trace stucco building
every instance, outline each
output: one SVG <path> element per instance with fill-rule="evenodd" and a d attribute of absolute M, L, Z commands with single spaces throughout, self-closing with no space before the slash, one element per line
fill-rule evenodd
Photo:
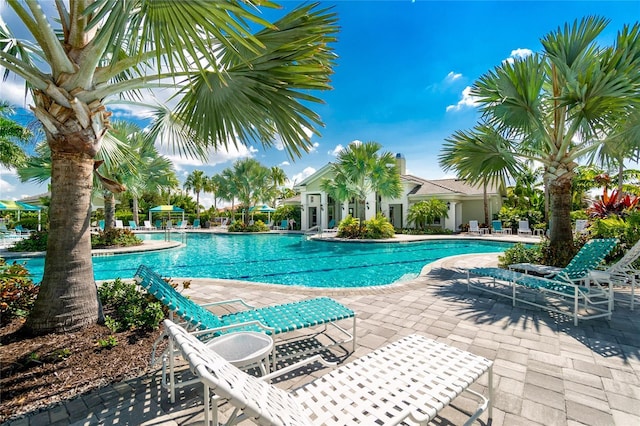
<path fill-rule="evenodd" d="M 455 179 L 444 179 L 430 180 L 406 174 L 406 160 L 402 154 L 397 154 L 396 159 L 400 173 L 401 182 L 403 189 L 401 197 L 396 199 L 386 198 L 373 193 L 368 194 L 364 205 L 359 205 L 354 199 L 341 202 L 333 199 L 320 188 L 323 180 L 332 178 L 331 163 L 326 165 L 293 187 L 300 195 L 292 199 L 286 200 L 286 204 L 301 205 L 301 229 L 306 230 L 316 226 L 320 229 L 335 226 L 350 213 L 355 217 L 363 217 L 367 220 L 373 218 L 378 211 L 385 215 L 395 228 L 405 228 L 414 226 L 406 221 L 409 208 L 414 204 L 421 201 L 435 198 L 447 203 L 449 213 L 447 218 L 441 218 L 433 224 L 456 232 L 460 230 L 460 226 L 472 220 L 484 221 L 483 186 L 470 185 L 466 181 Z M 502 205 L 502 196 L 495 187 L 487 187 L 489 219 L 499 212 Z"/>

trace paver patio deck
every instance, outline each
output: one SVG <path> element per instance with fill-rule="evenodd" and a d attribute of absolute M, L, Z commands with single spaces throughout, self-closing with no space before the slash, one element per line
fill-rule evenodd
<path fill-rule="evenodd" d="M 509 301 L 475 291 L 467 292 L 466 277 L 461 268 L 497 264 L 497 255 L 470 255 L 448 258 L 425 267 L 420 277 L 404 284 L 368 289 L 310 289 L 214 280 L 193 279 L 191 288 L 184 292 L 199 302 L 240 297 L 258 306 L 285 302 L 323 294 L 334 298 L 354 309 L 358 315 L 358 343 L 356 352 L 348 356 L 349 361 L 408 334 L 418 333 L 494 360 L 494 406 L 493 425 L 640 425 L 640 312 L 630 311 L 626 305 L 617 305 L 612 320 L 599 319 L 583 321 L 576 328 L 568 317 L 522 306 L 512 307 Z M 180 389 L 175 405 L 169 402 L 167 392 L 160 387 L 160 374 L 156 373 L 103 388 L 50 408 L 10 422 L 12 426 L 87 424 L 197 425 L 203 423 L 202 386 Z M 474 403 L 463 396 L 441 412 L 435 425 L 461 425 L 468 416 L 463 412 Z M 327 372 L 326 368 L 299 375 L 277 385 L 286 388 L 293 388 Z M 474 389 L 485 392 L 486 381 L 484 377 Z M 476 424 L 488 424 L 485 413 Z"/>

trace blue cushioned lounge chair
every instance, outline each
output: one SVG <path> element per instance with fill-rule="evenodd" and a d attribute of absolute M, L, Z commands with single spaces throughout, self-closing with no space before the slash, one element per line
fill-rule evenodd
<path fill-rule="evenodd" d="M 493 220 L 492 223 L 492 233 L 495 234 L 505 234 L 505 231 L 502 226 L 502 222 L 499 220 Z"/>
<path fill-rule="evenodd" d="M 545 277 L 540 277 L 501 268 L 472 268 L 467 271 L 468 288 L 477 288 L 497 295 L 511 298 L 513 306 L 518 301 L 552 311 L 572 316 L 576 326 L 579 319 L 588 319 L 602 317 L 606 317 L 610 319 L 613 306 L 613 292 L 609 282 L 605 287 L 589 276 L 590 272 L 596 269 L 617 244 L 617 239 L 595 239 L 587 242 L 565 268 L 555 268 L 542 265 L 528 264 L 511 265 L 510 267 L 527 271 L 552 272 Z M 537 303 L 535 299 L 519 297 L 518 290 L 530 289 L 549 294 L 571 302 L 569 310 L 556 308 L 552 305 Z M 472 282 L 471 275 L 489 278 L 493 281 L 486 284 Z M 581 285 L 586 282 L 593 285 Z"/>
<path fill-rule="evenodd" d="M 135 221 L 131 220 L 130 222 L 129 220 L 129 229 L 133 231 L 134 230 L 138 230 L 138 227 Z"/>

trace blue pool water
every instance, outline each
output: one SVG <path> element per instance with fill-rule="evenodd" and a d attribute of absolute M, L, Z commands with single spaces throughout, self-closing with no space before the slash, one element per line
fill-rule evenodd
<path fill-rule="evenodd" d="M 174 277 L 220 278 L 289 285 L 299 285 L 313 287 L 355 287 L 385 285 L 401 280 L 414 279 L 426 264 L 444 257 L 461 254 L 496 252 L 502 252 L 513 244 L 489 241 L 467 240 L 439 240 L 405 243 L 343 243 L 307 240 L 302 235 L 237 235 L 193 233 L 188 235 L 187 247 L 162 251 L 100 257 L 93 257 L 95 279 L 132 278 L 139 264 L 146 264 L 163 276 Z M 35 281 L 41 281 L 44 262 L 42 258 L 27 260 L 27 266 Z M 162 235 L 140 234 L 141 239 L 162 239 Z"/>

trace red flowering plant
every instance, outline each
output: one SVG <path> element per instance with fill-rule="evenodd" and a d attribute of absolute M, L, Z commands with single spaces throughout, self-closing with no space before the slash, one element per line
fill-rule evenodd
<path fill-rule="evenodd" d="M 607 188 L 605 188 L 601 199 L 594 202 L 587 210 L 587 212 L 591 218 L 605 218 L 612 215 L 623 216 L 630 211 L 637 209 L 640 198 L 627 194 L 623 195 L 619 195 L 617 189 L 614 189 L 609 196 Z"/>

